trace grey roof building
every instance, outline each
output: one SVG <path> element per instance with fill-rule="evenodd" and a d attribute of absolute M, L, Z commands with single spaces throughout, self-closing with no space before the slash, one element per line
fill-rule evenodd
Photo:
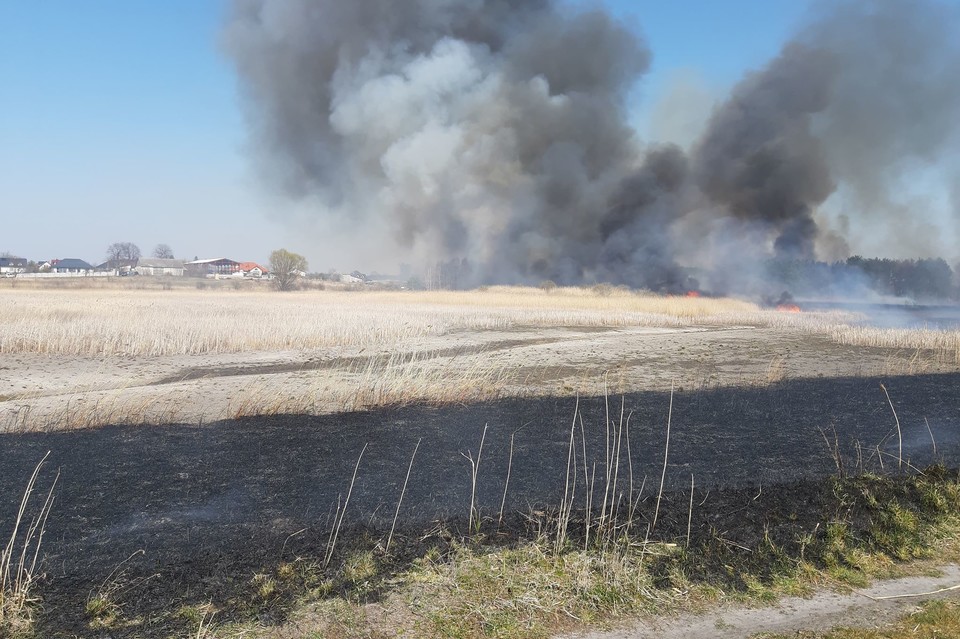
<path fill-rule="evenodd" d="M 55 272 L 74 272 L 93 271 L 94 267 L 82 259 L 72 258 L 66 258 L 57 261 L 55 264 L 52 264 L 51 270 Z"/>

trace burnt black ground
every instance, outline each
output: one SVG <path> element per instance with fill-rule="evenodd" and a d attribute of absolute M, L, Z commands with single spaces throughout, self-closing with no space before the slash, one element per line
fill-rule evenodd
<path fill-rule="evenodd" d="M 82 617 L 65 621 L 118 565 L 137 551 L 144 551 L 124 564 L 126 582 L 148 575 L 160 574 L 137 589 L 137 598 L 163 598 L 175 590 L 196 603 L 210 599 L 203 586 L 215 574 L 235 572 L 238 580 L 249 579 L 251 568 L 285 553 L 310 553 L 322 549 L 339 496 L 345 496 L 358 455 L 366 444 L 349 507 L 348 521 L 381 530 L 389 527 L 414 445 L 422 439 L 400 517 L 406 529 L 426 529 L 437 519 L 463 520 L 470 502 L 470 463 L 463 455 L 471 452 L 475 460 L 485 425 L 487 431 L 478 473 L 477 500 L 484 514 L 494 516 L 499 508 L 506 474 L 511 433 L 517 433 L 506 510 L 514 512 L 557 503 L 563 490 L 575 399 L 526 398 L 438 408 L 419 406 L 313 417 L 290 415 L 187 426 L 141 427 L 116 426 L 84 431 L 0 435 L 0 534 L 6 531 L 33 466 L 50 450 L 39 487 L 47 486 L 57 468 L 62 473 L 44 544 L 47 576 L 42 586 L 50 636 L 69 631 L 85 636 Z M 933 461 L 928 421 L 942 459 L 950 467 L 960 463 L 960 374 L 875 378 L 831 378 L 788 381 L 766 387 L 677 390 L 674 402 L 666 489 L 685 490 L 693 473 L 699 490 L 784 484 L 837 472 L 819 429 L 835 430 L 851 471 L 855 469 L 858 442 L 866 470 L 878 470 L 876 448 L 879 444 L 887 470 L 896 464 L 898 446 L 893 416 L 879 384 L 888 388 L 902 425 L 904 458 L 919 466 Z M 636 486 L 646 477 L 646 495 L 656 491 L 662 466 L 670 393 L 646 392 L 625 396 L 626 413 L 630 415 L 630 447 Z M 589 466 L 596 462 L 598 485 L 604 469 L 604 397 L 580 399 Z M 611 418 L 619 422 L 621 398 L 609 398 Z M 627 483 L 626 442 L 619 472 L 622 491 Z"/>

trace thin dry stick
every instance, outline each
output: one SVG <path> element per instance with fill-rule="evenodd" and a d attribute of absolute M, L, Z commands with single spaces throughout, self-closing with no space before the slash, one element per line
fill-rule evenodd
<path fill-rule="evenodd" d="M 919 593 L 910 593 L 906 594 L 882 596 L 876 597 L 868 595 L 864 593 L 859 593 L 872 600 L 878 601 L 905 598 L 911 598 L 929 596 L 951 591 L 960 590 L 960 584 L 932 591 Z"/>
<path fill-rule="evenodd" d="M 639 560 L 640 569 L 642 568 L 644 559 L 649 541 L 649 537 L 651 532 L 651 525 L 648 522 Z"/>
<path fill-rule="evenodd" d="M 405 479 L 395 513 L 395 515 L 388 538 L 385 549 L 385 552 L 389 552 L 389 548 L 391 543 L 401 506 L 411 473 L 414 460 L 421 442 L 423 438 L 419 438 L 411 457 Z"/>
<path fill-rule="evenodd" d="M 590 487 L 590 484 L 588 476 L 588 462 L 586 444 L 584 423 L 583 422 L 582 413 L 579 417 L 580 432 L 581 436 L 582 454 L 585 486 Z"/>
<path fill-rule="evenodd" d="M 563 500 L 560 509 L 558 527 L 558 532 L 555 546 L 555 550 L 559 552 L 565 541 L 569 513 L 572 508 L 571 485 L 571 472 L 574 476 L 574 488 L 576 479 L 575 442 L 575 431 L 579 409 L 579 396 L 577 396 L 570 434 L 568 448 L 568 456 L 565 479 L 565 487 Z"/>
<path fill-rule="evenodd" d="M 654 529 L 657 522 L 664 487 L 667 468 L 669 446 L 674 392 L 674 382 L 671 382 L 671 387 L 670 400 L 668 412 L 668 422 L 667 426 L 663 468 L 660 487 L 658 493 L 653 521 L 650 529 Z"/>
<path fill-rule="evenodd" d="M 584 423 L 581 413 L 578 418 L 580 428 L 585 489 L 586 493 L 585 516 L 585 544 L 584 549 L 586 550 L 589 544 L 590 522 L 593 493 L 593 481 L 588 474 L 588 464 Z M 594 461 L 593 468 L 593 472 L 595 476 L 596 463 Z"/>
<path fill-rule="evenodd" d="M 512 461 L 514 450 L 514 440 L 516 432 L 511 434 L 508 461 L 508 466 L 501 503 L 498 519 L 498 526 L 502 524 L 505 504 L 506 497 L 510 479 L 512 467 Z"/>
<path fill-rule="evenodd" d="M 928 421 L 926 417 L 924 417 L 924 421 L 930 437 L 931 439 L 933 450 L 933 455 L 936 460 L 937 454 L 937 447 L 936 442 Z"/>
<path fill-rule="evenodd" d="M 609 544 L 613 542 L 616 534 L 619 511 L 619 505 L 621 501 L 622 495 L 618 496 L 619 466 L 621 455 L 621 445 L 624 427 L 625 398 L 622 398 L 621 411 L 617 430 L 613 433 L 612 446 L 613 444 L 612 465 L 613 480 L 611 484 L 610 501 L 608 508 L 609 523 L 604 532 L 604 549 Z"/>
<path fill-rule="evenodd" d="M 911 463 L 907 460 L 902 463 L 909 469 L 916 471 L 920 476 L 925 476 L 925 472 L 921 469 Z M 886 455 L 890 457 L 895 457 L 894 455 L 881 451 L 880 455 Z"/>
<path fill-rule="evenodd" d="M 595 481 L 596 461 L 594 461 L 592 465 L 592 470 L 589 482 L 589 487 L 586 499 L 585 516 L 586 523 L 585 526 L 585 535 L 584 550 L 586 551 L 589 547 L 590 533 L 592 513 L 592 505 Z"/>
<path fill-rule="evenodd" d="M 32 495 L 40 469 L 50 455 L 49 450 L 34 469 L 29 479 L 22 498 L 8 543 L 0 556 L 0 601 L 5 594 L 10 591 L 12 583 L 10 574 L 12 567 L 14 552 L 21 524 L 23 521 L 26 509 Z M 17 572 L 15 581 L 19 582 L 23 566 L 21 562 Z"/>
<path fill-rule="evenodd" d="M 205 612 L 199 623 L 198 629 L 194 639 L 204 639 L 209 636 L 208 634 L 212 625 L 216 612 L 216 610 L 208 613 Z"/>
<path fill-rule="evenodd" d="M 832 444 L 831 443 L 823 428 L 818 427 L 819 432 L 820 432 L 825 443 L 835 464 L 838 474 L 841 478 L 845 476 L 843 461 L 839 446 L 838 437 L 834 426 L 833 429 L 834 440 Z"/>
<path fill-rule="evenodd" d="M 883 391 L 887 399 L 893 413 L 895 419 L 898 438 L 898 470 L 902 470 L 903 459 L 902 450 L 902 436 L 900 422 L 891 399 L 884 385 L 881 382 L 880 387 Z"/>
<path fill-rule="evenodd" d="M 639 504 L 642 499 L 643 491 L 644 491 L 647 477 L 648 476 L 644 475 L 641 485 L 638 491 L 637 490 L 637 495 L 632 506 L 634 513 L 639 505 Z"/>
<path fill-rule="evenodd" d="M 26 575 L 29 581 L 32 581 L 32 577 L 35 573 L 36 565 L 38 560 L 44 534 L 45 534 L 46 524 L 54 502 L 54 491 L 61 475 L 59 468 L 53 481 L 37 518 L 31 527 L 27 537 L 28 544 L 36 534 L 36 542 L 34 546 L 34 551 L 30 566 Z"/>
<path fill-rule="evenodd" d="M 333 541 L 334 534 L 337 529 L 337 522 L 339 519 L 341 508 L 342 494 L 338 494 L 338 498 L 335 512 L 334 514 L 333 525 L 330 530 L 328 537 L 327 551 L 325 552 L 324 559 L 324 566 L 325 568 L 328 562 L 327 557 L 330 548 Z"/>
<path fill-rule="evenodd" d="M 482 435 L 477 457 L 475 461 L 470 453 L 467 455 L 460 454 L 468 459 L 471 465 L 471 489 L 470 508 L 468 520 L 468 530 L 473 531 L 475 512 L 475 506 L 476 484 L 479 466 L 481 459 L 482 451 L 488 426 L 489 425 L 485 424 Z"/>
<path fill-rule="evenodd" d="M 606 431 L 605 440 L 605 472 L 604 476 L 605 482 L 605 489 L 598 527 L 604 526 L 606 522 L 607 508 L 611 477 L 611 455 L 610 432 L 610 422 L 609 399 L 607 388 L 607 380 L 605 373 L 604 382 L 605 416 L 605 427 Z"/>
<path fill-rule="evenodd" d="M 632 462 L 632 457 L 630 439 L 630 421 L 632 417 L 632 410 L 627 418 L 626 427 L 627 455 L 629 479 L 628 508 L 628 520 L 626 526 L 627 534 L 631 530 L 635 512 L 634 507 L 634 472 Z"/>
<path fill-rule="evenodd" d="M 616 505 L 619 501 L 617 494 L 619 475 L 619 465 L 621 453 L 621 446 L 624 427 L 625 405 L 625 396 L 621 397 L 621 412 L 617 431 L 614 435 L 614 462 L 610 512 L 614 522 L 611 529 L 611 535 L 616 526 L 616 521 L 618 512 Z"/>
<path fill-rule="evenodd" d="M 343 509 L 339 513 L 339 517 L 336 523 L 332 539 L 327 550 L 326 556 L 324 560 L 324 567 L 327 566 L 332 558 L 339 533 L 352 494 L 359 466 L 368 444 L 365 443 L 358 457 L 349 487 L 347 495 L 343 505 Z"/>
<path fill-rule="evenodd" d="M 29 594 L 33 581 L 48 517 L 52 509 L 55 489 L 60 476 L 58 471 L 37 516 L 32 519 L 23 537 L 18 558 L 14 562 L 14 550 L 26 507 L 34 491 L 39 472 L 49 455 L 49 450 L 35 468 L 27 485 L 8 545 L 0 553 L 0 620 L 6 612 L 17 614 L 30 602 Z M 12 569 L 15 573 L 11 579 L 10 573 Z"/>
<path fill-rule="evenodd" d="M 689 548 L 692 528 L 692 515 L 695 485 L 693 472 L 691 474 L 691 482 L 690 497 L 688 513 L 688 522 L 686 540 L 686 547 Z"/>
<path fill-rule="evenodd" d="M 569 501 L 566 506 L 563 515 L 563 542 L 557 548 L 558 553 L 566 543 L 566 539 L 568 534 L 569 524 L 575 499 L 577 483 L 576 478 L 576 469 L 577 463 L 576 452 L 576 448 L 573 442 L 571 442 L 571 448 L 573 452 L 573 461 L 572 465 L 573 479 Z"/>

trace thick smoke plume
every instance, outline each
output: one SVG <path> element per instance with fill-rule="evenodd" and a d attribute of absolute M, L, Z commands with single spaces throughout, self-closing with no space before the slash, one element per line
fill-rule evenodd
<path fill-rule="evenodd" d="M 930 230 L 953 232 L 956 218 L 910 222 L 899 193 L 905 175 L 929 165 L 957 167 L 957 118 L 960 113 L 960 34 L 956 12 L 928 0 L 829 3 L 764 67 L 746 76 L 716 108 L 699 141 L 687 152 L 670 145 L 645 145 L 628 124 L 628 95 L 648 68 L 652 56 L 637 29 L 598 9 L 577 11 L 546 0 L 234 0 L 223 40 L 240 76 L 258 157 L 267 176 L 289 193 L 322 201 L 318 215 L 341 214 L 364 224 L 388 225 L 400 245 L 432 259 L 468 257 L 478 282 L 610 282 L 669 290 L 688 286 L 684 266 L 697 266 L 717 275 L 717 285 L 748 287 L 747 280 L 728 275 L 746 263 L 770 256 L 805 259 L 844 252 L 844 239 L 821 223 L 823 203 L 837 193 L 848 203 L 842 212 L 898 241 L 924 245 Z"/>

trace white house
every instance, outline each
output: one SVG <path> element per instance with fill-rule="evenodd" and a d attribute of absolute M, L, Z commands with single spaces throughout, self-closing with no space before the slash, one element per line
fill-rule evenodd
<path fill-rule="evenodd" d="M 240 271 L 244 277 L 253 278 L 261 278 L 269 274 L 269 270 L 254 262 L 243 262 L 239 264 Z"/>
<path fill-rule="evenodd" d="M 56 260 L 51 262 L 51 271 L 55 273 L 68 274 L 87 274 L 91 273 L 95 270 L 93 266 L 82 259 L 72 258 Z"/>
<path fill-rule="evenodd" d="M 26 272 L 28 262 L 25 258 L 12 257 L 0 257 L 0 274 L 7 275 L 13 275 Z"/>

